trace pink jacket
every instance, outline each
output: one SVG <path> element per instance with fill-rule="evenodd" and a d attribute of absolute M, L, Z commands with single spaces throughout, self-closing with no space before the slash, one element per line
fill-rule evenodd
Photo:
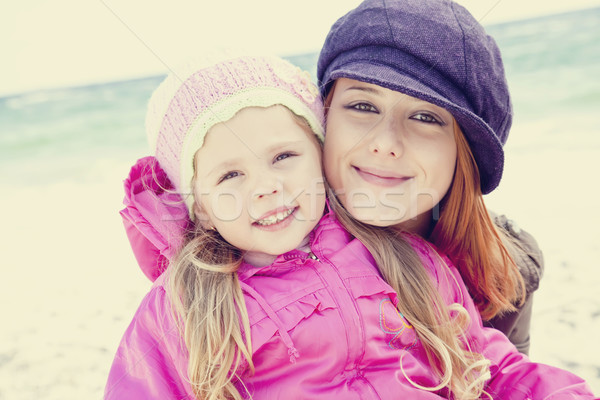
<path fill-rule="evenodd" d="M 367 249 L 343 229 L 332 214 L 327 214 L 321 221 L 311 237 L 312 255 L 295 250 L 278 257 L 272 265 L 258 269 L 244 263 L 239 272 L 249 316 L 256 373 L 252 376 L 243 371 L 242 379 L 254 399 L 394 399 L 398 398 L 427 399 L 446 398 L 447 394 L 443 391 L 433 393 L 417 389 L 406 379 L 399 367 L 400 358 L 406 375 L 421 385 L 435 386 L 436 380 L 429 367 L 426 355 L 409 322 L 396 310 L 397 296 L 390 286 L 381 278 Z M 117 351 L 105 391 L 105 399 L 194 399 L 187 378 L 187 352 L 172 318 L 163 275 L 158 278 L 138 309 Z M 458 272 L 445 257 L 448 267 L 434 261 L 427 244 L 415 237 L 409 237 L 447 303 L 462 303 L 472 319 L 468 333 L 472 347 L 492 361 L 491 378 L 486 389 L 494 398 L 509 399 L 594 399 L 586 382 L 566 371 L 532 362 L 518 351 L 500 331 L 484 327 Z"/>

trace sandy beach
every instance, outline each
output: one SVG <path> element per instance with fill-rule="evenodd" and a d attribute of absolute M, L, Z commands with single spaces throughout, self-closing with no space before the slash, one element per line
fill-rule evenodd
<path fill-rule="evenodd" d="M 123 197 L 122 182 L 137 157 L 145 156 L 144 116 L 147 99 L 162 77 L 156 77 L 34 93 L 0 99 L 0 208 L 1 212 L 0 249 L 3 278 L 0 284 L 2 326 L 0 330 L 0 400 L 41 400 L 102 399 L 107 376 L 119 341 L 151 283 L 137 267 L 119 216 Z M 485 198 L 489 208 L 510 218 L 536 238 L 545 256 L 545 273 L 535 299 L 531 332 L 531 359 L 564 368 L 586 379 L 596 395 L 600 396 L 600 268 L 600 214 L 596 211 L 599 197 L 600 135 L 597 118 L 600 101 L 600 81 L 597 77 L 600 55 L 598 31 L 600 8 L 582 12 L 494 26 L 493 31 L 503 50 L 516 115 L 506 148 L 505 172 L 500 188 Z M 316 65 L 316 53 L 298 57 L 308 70 Z M 69 44 L 69 54 L 82 58 Z"/>
<path fill-rule="evenodd" d="M 4 228 L 0 231 L 4 276 L 0 297 L 4 318 L 0 341 L 0 400 L 28 400 L 101 399 L 106 378 L 116 349 L 121 337 L 150 283 L 139 270 L 128 245 L 118 212 L 121 207 L 122 191 L 121 181 L 128 171 L 128 164 L 98 159 L 84 182 L 68 180 L 47 185 L 18 186 L 3 196 Z M 563 171 L 556 159 L 566 159 L 580 171 L 600 171 L 600 150 L 582 148 L 569 152 L 550 149 L 536 152 L 527 151 L 527 146 L 517 143 L 509 153 L 505 181 L 500 190 L 487 200 L 491 207 L 504 213 L 536 236 L 545 253 L 546 272 L 536 298 L 533 321 L 531 356 L 533 360 L 565 368 L 587 379 L 596 393 L 600 393 L 600 347 L 597 340 L 600 329 L 600 300 L 595 294 L 600 284 L 600 273 L 598 269 L 600 216 L 593 211 L 598 192 L 587 183 L 591 173 L 573 174 Z M 547 172 L 543 178 L 528 165 L 543 165 Z M 555 185 L 556 180 L 563 181 L 570 179 L 568 187 Z"/>

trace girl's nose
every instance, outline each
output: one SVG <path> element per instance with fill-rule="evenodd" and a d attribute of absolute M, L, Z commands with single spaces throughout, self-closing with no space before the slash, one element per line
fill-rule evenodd
<path fill-rule="evenodd" d="M 371 136 L 371 140 L 368 146 L 371 153 L 378 156 L 397 158 L 401 156 L 404 150 L 404 146 L 399 129 L 396 125 L 391 122 L 384 121 L 374 128 Z"/>
<path fill-rule="evenodd" d="M 255 193 L 255 196 L 260 199 L 264 197 L 270 195 L 279 193 L 277 189 L 274 189 L 270 192 L 261 192 Z"/>
<path fill-rule="evenodd" d="M 282 184 L 278 178 L 274 176 L 269 176 L 268 172 L 267 174 L 262 174 L 258 179 L 257 185 L 252 196 L 256 199 L 260 199 L 274 195 L 279 193 L 282 189 Z"/>

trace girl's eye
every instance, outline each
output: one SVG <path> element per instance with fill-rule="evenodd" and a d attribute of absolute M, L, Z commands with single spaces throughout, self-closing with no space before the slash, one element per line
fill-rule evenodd
<path fill-rule="evenodd" d="M 226 180 L 228 180 L 236 177 L 240 175 L 242 175 L 237 171 L 232 171 L 223 175 L 218 181 L 218 183 L 220 183 Z"/>
<path fill-rule="evenodd" d="M 361 103 L 352 104 L 345 107 L 345 108 L 361 112 L 371 112 L 376 113 L 379 111 L 374 106 L 368 103 L 361 102 Z"/>
<path fill-rule="evenodd" d="M 274 158 L 274 162 L 276 162 L 292 157 L 297 155 L 297 154 L 290 152 L 285 152 L 280 154 L 279 154 Z"/>
<path fill-rule="evenodd" d="M 437 118 L 430 114 L 426 113 L 418 113 L 414 115 L 410 118 L 426 123 L 443 125 L 442 124 Z"/>

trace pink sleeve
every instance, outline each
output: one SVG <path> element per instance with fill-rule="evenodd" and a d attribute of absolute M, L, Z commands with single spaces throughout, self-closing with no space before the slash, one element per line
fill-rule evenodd
<path fill-rule="evenodd" d="M 438 272 L 440 288 L 442 292 L 446 291 L 448 296 L 455 302 L 463 305 L 467 310 L 471 319 L 468 335 L 471 346 L 474 351 L 483 354 L 491 363 L 491 378 L 485 390 L 494 398 L 503 399 L 546 399 L 550 400 L 571 399 L 595 399 L 590 388 L 583 379 L 567 371 L 547 365 L 532 362 L 528 357 L 518 351 L 503 333 L 495 329 L 484 327 L 479 313 L 476 308 L 457 269 L 452 265 L 451 261 L 444 257 L 449 268 Z"/>
<path fill-rule="evenodd" d="M 154 157 L 146 157 L 141 159 L 132 167 L 128 177 L 124 182 L 125 194 L 124 203 L 125 207 L 120 213 L 123 219 L 124 226 L 138 264 L 146 276 L 153 281 L 162 273 L 183 242 L 186 230 L 191 227 L 187 209 L 180 195 L 171 191 L 173 187 L 165 173 L 160 167 Z"/>
<path fill-rule="evenodd" d="M 195 399 L 190 386 L 187 382 L 187 352 L 180 338 L 178 329 L 170 315 L 170 304 L 167 299 L 164 290 L 160 287 L 154 287 L 151 291 L 143 300 L 121 341 L 113 362 L 105 389 L 105 400 L 185 399 Z"/>
<path fill-rule="evenodd" d="M 519 352 L 503 333 L 495 329 L 484 327 L 479 313 L 458 270 L 448 258 L 433 245 L 416 236 L 407 234 L 406 237 L 411 243 L 425 265 L 447 304 L 457 303 L 462 305 L 468 312 L 471 321 L 466 336 L 472 350 L 481 354 L 491 362 L 490 370 L 491 377 L 485 390 L 495 399 L 537 399 L 559 400 L 566 399 L 596 399 L 585 381 L 579 377 L 567 371 L 547 365 L 532 362 L 528 357 Z"/>

